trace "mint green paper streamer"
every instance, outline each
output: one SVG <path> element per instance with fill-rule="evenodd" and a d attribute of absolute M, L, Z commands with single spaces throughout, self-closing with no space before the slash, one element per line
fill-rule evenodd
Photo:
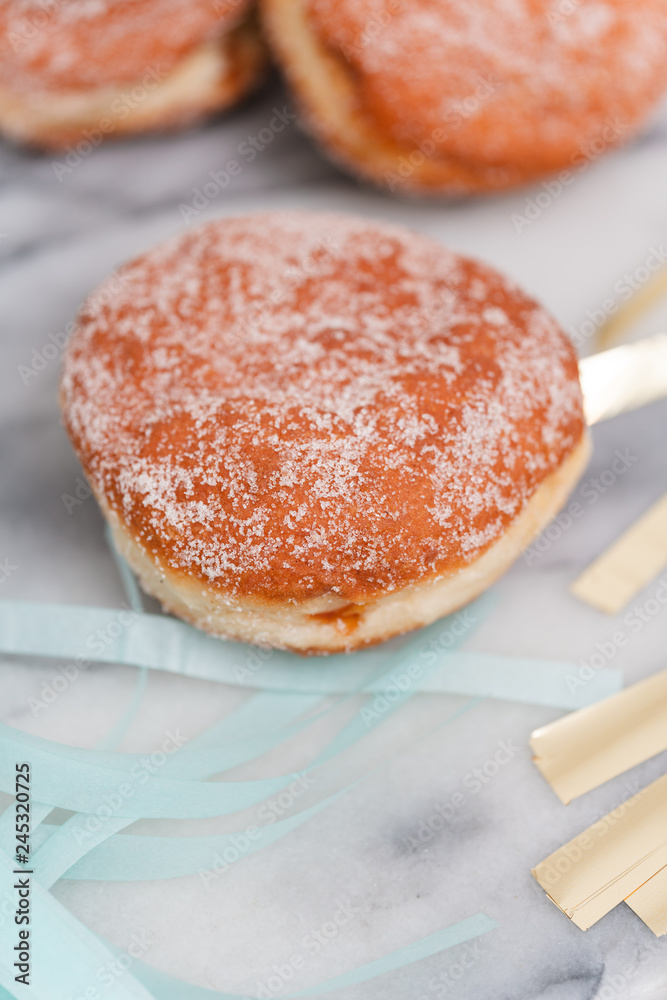
<path fill-rule="evenodd" d="M 498 924 L 486 915 L 479 913 L 400 948 L 392 953 L 308 989 L 286 996 L 285 1000 L 306 996 L 314 996 L 357 985 L 433 956 L 497 928 Z M 223 995 L 215 991 L 185 983 L 158 971 L 145 963 L 137 962 L 134 967 L 136 978 L 152 991 L 157 1000 L 250 1000 L 245 997 Z"/>
<path fill-rule="evenodd" d="M 104 535 L 105 533 L 105 540 L 110 551 L 118 572 L 131 608 L 135 612 L 140 613 L 144 611 L 144 604 L 142 594 L 136 578 L 126 561 L 118 551 L 113 541 L 109 525 L 105 524 Z"/>
<path fill-rule="evenodd" d="M 85 832 L 86 850 L 127 826 L 132 821 L 110 816 L 96 831 L 83 830 L 86 815 L 79 815 L 73 817 L 53 834 L 53 838 L 42 846 L 32 863 L 46 884 L 51 884 L 65 873 L 78 857 L 81 837 Z M 234 730 L 234 723 L 244 722 L 246 729 L 250 720 L 247 716 L 257 715 L 257 704 L 275 714 L 276 706 L 284 706 L 286 701 L 293 712 L 297 706 L 304 710 L 310 707 L 317 699 L 310 695 L 293 695 L 288 698 L 284 695 L 268 693 L 252 698 L 248 710 L 248 702 L 229 717 L 196 738 L 195 744 L 208 742 Z M 142 755 L 122 755 L 89 751 L 58 745 L 58 753 L 65 756 L 71 761 L 79 761 L 82 755 L 89 762 L 94 757 L 99 764 L 100 759 L 106 764 L 118 765 L 121 760 L 126 766 L 132 768 L 142 759 Z M 184 750 L 178 756 L 167 760 L 164 765 L 173 771 L 183 760 L 183 753 L 187 757 L 188 773 L 192 773 L 193 769 L 205 774 L 215 773 L 224 762 L 216 751 L 215 768 L 210 754 L 205 754 L 204 760 L 193 751 Z M 365 733 L 359 729 L 361 719 L 357 718 L 335 739 L 333 745 L 319 756 L 327 760 L 338 747 L 349 745 Z M 256 845 L 256 849 L 282 836 L 281 832 L 263 831 L 263 843 Z M 416 646 L 419 637 L 413 637 L 397 657 L 404 664 L 403 658 L 410 647 Z M 36 742 L 46 751 L 54 745 L 32 736 L 33 749 Z M 234 758 L 234 765 L 251 757 L 245 740 L 245 754 Z M 284 833 L 300 821 L 298 817 L 285 826 Z M 269 744 L 276 743 L 275 737 L 269 736 Z M 412 693 L 408 688 L 402 701 Z M 78 829 L 80 833 L 80 838 L 74 837 Z M 307 719 L 304 724 L 308 724 L 312 720 Z M 263 716 L 260 709 L 259 720 Z"/>
<path fill-rule="evenodd" d="M 48 887 L 65 874 L 81 855 L 81 838 L 76 836 L 77 830 L 81 831 L 87 818 L 86 814 L 77 813 L 61 826 L 49 829 L 52 835 L 46 842 L 41 837 L 39 847 L 35 842 L 35 831 L 31 832 L 33 852 L 31 865 L 39 877 L 42 884 Z M 266 694 L 252 697 L 227 717 L 192 740 L 192 744 L 202 744 L 238 732 L 239 724 L 255 728 L 266 725 L 269 720 L 268 716 L 276 712 L 276 696 Z M 85 832 L 85 848 L 86 852 L 132 823 L 133 819 L 108 817 L 98 830 Z M 317 697 L 296 695 L 285 708 L 287 720 L 305 711 L 318 701 Z M 165 762 L 165 769 L 174 769 L 178 759 L 178 754 Z M 103 754 L 104 758 L 127 755 Z M 253 755 L 247 755 L 244 759 L 241 754 L 237 760 L 248 759 Z M 280 732 L 278 742 L 285 738 Z M 65 748 L 75 752 L 77 748 Z"/>
<path fill-rule="evenodd" d="M 60 827 L 51 828 L 52 838 L 39 846 L 33 855 L 31 864 L 43 885 L 48 887 L 64 874 L 80 857 L 80 841 L 76 837 L 76 830 L 84 825 L 87 818 L 85 814 L 78 813 Z M 241 727 L 259 731 L 272 722 L 276 711 L 276 696 L 272 693 L 255 695 L 224 719 L 193 739 L 190 745 L 202 745 L 225 737 L 237 735 Z M 86 851 L 132 823 L 133 819 L 108 817 L 99 830 L 91 832 L 86 830 Z M 278 697 L 281 702 L 290 702 L 283 705 L 283 721 L 289 721 L 308 710 L 320 700 L 318 696 L 297 695 L 290 699 Z M 272 746 L 284 739 L 284 731 L 264 737 L 265 743 Z M 125 755 L 106 753 L 98 753 L 106 761 L 129 756 L 140 761 L 142 755 Z M 235 764 L 252 758 L 254 754 L 251 747 L 251 752 L 238 753 L 234 759 Z M 164 769 L 175 770 L 179 758 L 178 754 L 165 762 Z M 31 839 L 35 846 L 35 832 L 33 824 Z M 76 755 L 76 748 L 62 747 Z M 3 815 L 2 819 L 12 811 L 10 806 Z M 96 751 L 85 751 L 88 755 Z"/>
<path fill-rule="evenodd" d="M 127 626 L 116 640 L 104 646 L 94 633 L 117 623 L 119 610 L 52 604 L 8 601 L 0 603 L 0 651 L 17 655 L 48 656 L 75 661 L 78 655 L 86 661 L 124 663 L 237 685 L 275 690 L 329 693 L 349 691 L 364 681 L 367 689 L 379 690 L 379 681 L 371 682 L 371 673 L 406 640 L 401 640 L 352 654 L 305 658 L 272 650 L 263 664 L 261 659 L 266 653 L 243 644 L 216 640 L 175 619 L 145 614 Z M 573 663 L 452 651 L 451 626 L 457 616 L 451 616 L 420 631 L 425 659 L 447 660 L 448 672 L 418 680 L 416 691 L 492 697 L 569 709 L 581 708 L 614 694 L 622 688 L 621 671 L 606 667 L 584 683 L 578 680 L 577 666 Z M 461 614 L 474 614 L 478 603 Z M 253 667 L 247 664 L 254 656 Z"/>
<path fill-rule="evenodd" d="M 24 1000 L 29 997 L 38 1000 L 71 1000 L 84 994 L 86 988 L 99 982 L 97 975 L 99 969 L 113 960 L 113 954 L 39 883 L 31 878 L 31 984 L 29 988 L 14 981 L 13 954 L 12 947 L 18 938 L 3 927 L 3 944 L 0 948 L 0 984 L 11 996 Z M 5 853 L 0 851 L 0 926 L 8 924 L 7 915 L 14 913 L 17 897 L 13 885 L 17 876 L 13 873 L 14 865 Z M 107 988 L 104 993 L 104 1000 L 153 1000 L 153 994 L 128 972 Z"/>
<path fill-rule="evenodd" d="M 338 745 L 345 745 L 349 740 L 350 735 L 357 738 L 361 735 L 364 735 L 364 730 L 360 728 L 361 719 L 358 717 L 352 721 L 352 725 L 347 727 L 343 734 L 341 734 L 337 740 L 334 740 L 334 744 L 338 741 Z M 413 693 L 411 688 L 407 688 L 409 689 L 402 693 L 402 697 L 396 699 L 395 703 L 389 706 L 388 711 L 390 712 L 394 710 Z M 372 975 L 378 974 L 378 970 L 380 967 L 377 963 L 373 963 L 374 971 L 362 973 L 363 977 L 362 981 Z M 304 821 L 304 817 L 297 816 L 295 817 L 291 817 L 291 825 Z M 323 807 L 326 803 L 319 803 L 319 805 L 308 811 L 311 813 L 318 809 Z M 315 988 L 317 992 L 321 992 L 325 990 L 325 985 L 322 985 Z M 61 868 L 67 866 L 67 861 L 63 861 L 61 857 L 60 864 Z M 331 987 L 333 989 L 343 985 L 343 983 L 337 981 L 336 985 Z M 397 966 L 391 964 L 385 968 L 392 968 Z M 302 995 L 306 995 L 311 991 L 304 991 Z M 380 715 L 380 721 L 383 721 L 384 715 Z M 132 983 L 132 994 L 134 997 L 134 987 Z M 179 984 L 177 988 L 182 989 L 183 984 Z M 85 755 L 87 751 L 78 751 Z M 115 820 L 114 823 L 119 824 L 120 820 Z M 77 821 L 77 817 L 73 817 L 73 821 Z M 75 748 L 68 748 L 70 752 Z M 274 834 L 272 839 L 277 839 Z M 105 835 L 101 839 L 107 840 L 106 839 Z M 366 727 L 365 731 L 367 731 L 370 727 Z M 341 742 L 340 736 L 344 736 Z M 286 828 L 284 832 L 288 832 Z M 273 833 L 271 829 L 269 832 Z M 352 973 L 348 975 L 355 975 Z M 348 980 L 351 982 L 355 980 Z M 216 994 L 212 995 L 216 997 Z"/>
<path fill-rule="evenodd" d="M 217 867 L 214 863 L 216 856 L 224 857 L 224 852 L 229 848 L 235 849 L 239 857 L 227 862 L 228 867 L 271 845 L 306 822 L 384 766 L 381 762 L 367 774 L 312 806 L 274 823 L 260 827 L 257 838 L 251 840 L 245 830 L 212 835 L 177 837 L 127 834 L 105 838 L 97 838 L 80 851 L 82 857 L 57 875 L 78 880 L 133 881 L 178 877 Z M 445 720 L 438 725 L 437 730 L 454 721 L 480 704 L 481 699 L 473 699 L 457 709 Z M 247 844 L 241 852 L 236 848 L 240 836 Z M 75 850 L 71 844 L 68 851 L 68 862 L 72 860 Z M 40 868 L 40 877 L 43 881 L 44 872 Z"/>
<path fill-rule="evenodd" d="M 0 948 L 0 984 L 9 995 L 21 1000 L 31 996 L 36 1000 L 70 1000 L 98 982 L 98 971 L 110 963 L 118 950 L 111 950 L 36 881 L 31 879 L 32 937 L 31 985 L 28 994 L 24 985 L 15 983 L 10 949 Z M 498 925 L 484 914 L 478 914 L 397 950 L 391 954 L 286 998 L 316 995 L 364 982 L 436 954 L 494 929 Z M 104 1000 L 252 1000 L 248 997 L 221 993 L 200 988 L 165 975 L 136 960 L 130 968 L 103 991 Z M 0 851 L 0 897 L 3 913 L 15 904 L 13 865 L 7 856 Z"/>
<path fill-rule="evenodd" d="M 201 782 L 150 776 L 150 781 L 142 782 L 140 772 L 129 770 L 120 785 L 115 768 L 92 763 L 94 751 L 82 751 L 84 758 L 72 759 L 73 750 L 0 725 L 0 751 L 4 747 L 14 753 L 28 749 L 34 764 L 32 783 L 34 797 L 78 812 L 97 813 L 101 798 L 115 815 L 139 818 L 197 818 L 226 815 L 254 805 L 281 790 L 295 778 L 294 774 L 243 782 Z M 394 655 L 390 669 L 385 670 L 381 678 L 383 689 L 393 686 L 392 697 L 370 722 L 358 713 L 309 767 L 311 771 L 349 747 L 402 705 L 415 692 L 411 668 L 420 675 L 435 664 L 431 661 L 421 664 L 423 645 L 421 633 L 417 633 Z M 11 792 L 14 778 L 9 756 L 0 753 L 0 789 Z M 52 756 L 58 759 L 57 767 L 52 767 Z"/>
<path fill-rule="evenodd" d="M 373 674 L 411 638 L 398 640 L 360 652 L 319 657 L 304 657 L 276 650 L 264 651 L 248 645 L 214 638 L 172 617 L 137 613 L 121 609 L 15 601 L 0 601 L 0 652 L 22 655 L 57 657 L 61 659 L 130 664 L 248 687 L 327 693 L 355 688 L 362 679 L 371 680 Z M 423 645 L 443 634 L 447 643 L 438 653 L 428 655 L 433 664 L 446 657 L 449 651 L 470 633 L 479 620 L 474 610 L 487 606 L 490 598 L 484 598 L 458 614 L 452 615 L 419 632 L 419 640 Z M 257 667 L 246 665 L 250 656 L 259 662 Z M 452 630 L 457 619 L 462 620 L 462 627 Z"/>
<path fill-rule="evenodd" d="M 43 884 L 49 885 L 66 874 L 70 877 L 115 880 L 165 878 L 192 873 L 211 864 L 215 854 L 237 845 L 239 834 L 247 843 L 243 858 L 273 843 L 305 822 L 366 777 L 366 775 L 311 807 L 268 826 L 260 827 L 257 839 L 249 839 L 246 831 L 235 831 L 217 835 L 190 838 L 148 837 L 127 835 L 121 838 L 111 836 L 130 824 L 131 820 L 111 819 L 98 830 L 82 835 L 86 815 L 74 816 L 39 848 L 32 862 Z M 337 745 L 351 738 L 353 743 L 365 733 L 360 730 L 361 719 L 357 715 L 317 758 L 315 762 L 329 759 L 336 751 Z M 213 731 L 219 736 L 237 722 L 239 714 L 248 718 L 247 703 L 226 719 L 195 739 L 199 742 L 210 741 Z M 105 759 L 118 756 L 70 747 L 62 747 L 72 762 L 93 756 Z M 479 704 L 480 699 L 473 699 L 457 709 L 436 728 L 441 728 Z M 270 704 L 272 699 L 283 700 L 286 696 L 267 693 L 250 700 Z M 175 768 L 180 755 L 198 756 L 195 752 L 184 750 L 164 766 Z M 399 707 L 397 703 L 388 707 L 389 713 Z M 308 696 L 293 696 L 302 703 Z M 383 722 L 386 711 L 375 723 Z M 101 857 L 94 852 L 98 844 Z M 412 693 L 405 691 L 403 701 Z M 80 826 L 80 836 L 74 836 Z"/>
<path fill-rule="evenodd" d="M 4 851 L 12 857 L 15 849 L 15 811 L 13 802 L 4 811 L 0 816 L 0 850 Z M 53 806 L 31 801 L 30 806 L 31 840 L 34 831 L 53 810 Z M 14 761 L 19 764 L 22 761 Z"/>
<path fill-rule="evenodd" d="M 132 699 L 121 718 L 108 734 L 99 742 L 98 747 L 105 749 L 112 749 L 118 746 L 129 729 L 137 713 L 147 686 L 148 668 L 141 667 L 138 674 Z M 126 562 L 114 546 L 108 524 L 105 527 L 105 538 L 123 585 L 131 610 L 138 614 L 143 612 L 144 608 L 142 595 L 136 579 Z"/>
<path fill-rule="evenodd" d="M 382 959 L 336 978 L 328 983 L 322 984 L 309 990 L 302 991 L 294 996 L 303 996 L 323 993 L 372 978 L 384 972 L 401 967 L 408 963 L 435 953 L 442 949 L 442 934 L 448 935 L 451 943 L 445 946 L 450 947 L 455 944 L 492 928 L 488 927 L 482 931 L 470 932 L 470 928 L 463 930 L 463 925 L 470 922 L 462 922 L 462 925 L 458 925 L 444 932 L 440 932 L 395 953 Z M 123 976 L 126 981 L 121 990 L 120 996 L 140 997 L 143 991 L 137 994 L 133 977 Z M 353 742 L 365 733 L 359 731 L 358 725 L 361 720 L 357 718 L 353 722 L 351 727 L 346 727 L 353 737 Z M 391 707 L 392 711 L 414 692 L 410 689 L 400 698 L 396 699 L 396 704 Z M 120 829 L 127 823 L 122 819 L 114 819 L 111 824 Z M 68 863 L 61 855 L 59 859 L 59 867 L 66 867 Z M 183 987 L 187 988 L 187 984 L 178 983 L 179 996 L 183 996 Z M 74 816 L 61 830 L 78 821 L 79 817 Z M 451 931 L 464 935 L 455 940 L 452 938 Z M 108 837 L 108 830 L 99 836 L 101 842 Z M 40 1000 L 47 1000 L 44 990 L 40 990 Z M 324 803 L 320 803 L 308 813 L 323 807 Z M 338 740 L 339 745 L 347 746 L 345 737 L 342 741 Z M 203 991 L 214 997 L 221 995 L 208 991 Z M 291 817 L 292 820 L 300 819 L 303 823 L 302 817 Z M 53 963 L 50 963 L 49 970 L 52 974 Z M 114 997 L 116 992 L 117 983 L 114 983 Z M 59 958 L 61 953 L 59 948 L 57 954 Z M 61 920 L 57 926 L 62 926 Z M 54 854 L 57 858 L 59 851 Z M 40 807 L 45 811 L 47 807 Z M 47 895 L 48 900 L 53 898 Z M 469 918 L 474 921 L 478 918 Z M 4 970 L 2 978 L 5 979 Z M 477 915 L 485 919 L 483 915 Z M 491 922 L 492 927 L 496 925 Z M 172 980 L 174 984 L 178 981 Z M 59 990 L 57 996 L 61 995 Z"/>
<path fill-rule="evenodd" d="M 0 789 L 11 793 L 13 788 L 13 760 L 19 750 L 23 757 L 29 755 L 33 768 L 32 788 L 35 798 L 77 812 L 96 814 L 102 806 L 118 817 L 143 818 L 198 818 L 228 815 L 257 804 L 267 797 L 280 791 L 295 778 L 293 774 L 251 781 L 231 782 L 211 782 L 163 778 L 152 775 L 144 779 L 145 770 L 119 777 L 117 770 L 70 760 L 52 750 L 41 749 L 34 737 L 22 734 L 12 740 L 2 732 L 0 736 Z"/>

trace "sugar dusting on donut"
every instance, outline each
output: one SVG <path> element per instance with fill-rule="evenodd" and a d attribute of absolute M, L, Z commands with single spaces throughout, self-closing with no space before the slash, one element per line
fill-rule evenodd
<path fill-rule="evenodd" d="M 91 297 L 81 314 L 65 360 L 61 394 L 67 427 L 90 481 L 149 552 L 164 566 L 183 570 L 225 593 L 268 599 L 300 599 L 330 593 L 357 602 L 469 563 L 500 537 L 540 483 L 582 439 L 583 423 L 576 359 L 570 343 L 547 313 L 494 271 L 401 228 L 339 215 L 290 212 L 224 219 L 182 234 L 126 266 Z"/>
<path fill-rule="evenodd" d="M 311 28 L 328 49 L 340 55 L 353 72 L 356 94 L 361 108 L 385 134 L 409 148 L 435 148 L 464 162 L 522 166 L 526 172 L 572 166 L 571 157 L 586 156 L 588 144 L 601 142 L 608 147 L 627 140 L 667 86 L 667 3 L 663 0 L 579 0 L 568 4 L 553 0 L 353 0 L 293 0 L 306 4 Z"/>

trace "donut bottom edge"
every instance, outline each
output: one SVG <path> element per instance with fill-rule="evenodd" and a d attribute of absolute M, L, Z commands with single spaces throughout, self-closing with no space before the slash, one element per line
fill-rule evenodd
<path fill-rule="evenodd" d="M 472 562 L 449 574 L 436 576 L 384 594 L 364 604 L 344 604 L 334 596 L 299 602 L 278 601 L 265 603 L 222 592 L 183 572 L 162 566 L 140 545 L 115 513 L 98 497 L 109 524 L 116 547 L 137 576 L 144 590 L 159 601 L 165 610 L 215 637 L 308 655 L 318 655 L 352 652 L 428 625 L 468 604 L 501 577 L 524 550 L 550 522 L 560 510 L 588 462 L 591 450 L 589 436 L 586 431 L 575 447 L 552 473 L 544 479 L 502 536 Z"/>
<path fill-rule="evenodd" d="M 168 74 L 162 75 L 157 68 L 148 67 L 142 78 L 113 86 L 81 91 L 26 92 L 21 94 L 0 86 L 0 131 L 14 142 L 56 152 L 81 142 L 96 145 L 104 139 L 186 126 L 209 115 L 231 107 L 259 83 L 267 63 L 266 50 L 254 20 L 245 22 L 215 39 L 203 42 L 181 58 Z"/>

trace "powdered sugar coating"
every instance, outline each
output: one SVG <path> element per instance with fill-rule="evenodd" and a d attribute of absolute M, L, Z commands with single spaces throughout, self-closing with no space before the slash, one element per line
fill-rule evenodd
<path fill-rule="evenodd" d="M 230 29 L 247 13 L 251 0 L 0 0 L 0 81 L 12 91 L 51 90 L 79 90 L 140 81 L 145 74 L 152 72 L 155 79 L 163 78 L 183 56 L 206 40 Z"/>
<path fill-rule="evenodd" d="M 92 485 L 160 564 L 188 573 L 225 593 L 266 600 L 296 600 L 331 593 L 358 602 L 471 562 L 502 534 L 538 486 L 582 438 L 583 420 L 576 360 L 571 345 L 550 316 L 496 272 L 401 228 L 334 214 L 278 212 L 222 220 L 188 231 L 126 266 L 95 293 L 84 308 L 66 355 L 62 383 L 63 410 L 69 432 Z"/>
<path fill-rule="evenodd" d="M 667 5 L 664 0 L 395 0 L 293 0 L 306 4 L 312 29 L 327 48 L 341 56 L 352 70 L 359 109 L 381 132 L 411 150 L 419 147 L 430 157 L 434 148 L 462 163 L 520 169 L 525 176 L 577 165 L 571 158 L 586 156 L 593 142 L 592 159 L 604 149 L 627 140 L 667 86 Z"/>

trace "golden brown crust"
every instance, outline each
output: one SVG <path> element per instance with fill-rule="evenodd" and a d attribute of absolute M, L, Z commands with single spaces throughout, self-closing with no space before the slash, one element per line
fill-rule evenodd
<path fill-rule="evenodd" d="M 102 507 L 109 519 L 116 546 L 137 575 L 144 589 L 160 601 L 164 609 L 215 636 L 288 650 L 306 655 L 347 652 L 367 647 L 428 624 L 465 606 L 490 586 L 510 567 L 522 550 L 553 518 L 565 501 L 588 461 L 590 445 L 586 434 L 559 467 L 542 481 L 505 533 L 472 562 L 452 573 L 423 580 L 360 605 L 345 604 L 331 595 L 314 600 L 271 602 L 237 596 L 233 598 L 178 571 L 160 564 L 138 544 L 134 537 L 102 500 Z"/>
<path fill-rule="evenodd" d="M 453 194 L 498 190 L 589 162 L 605 150 L 630 139 L 667 86 L 667 8 L 662 0 L 581 0 L 564 14 L 548 0 L 526 0 L 513 6 L 488 0 L 409 0 L 263 0 L 264 19 L 274 50 L 304 110 L 307 123 L 334 158 L 372 180 L 389 185 L 393 190 Z"/>
<path fill-rule="evenodd" d="M 263 604 L 323 600 L 313 613 L 366 602 L 471 564 L 503 535 L 537 489 L 581 441 L 584 428 L 576 358 L 570 343 L 546 312 L 497 273 L 406 230 L 346 216 L 292 212 L 230 218 L 191 230 L 127 265 L 84 306 L 66 357 L 61 390 L 67 428 L 94 490 L 158 565 L 193 579 L 227 599 Z"/>
<path fill-rule="evenodd" d="M 268 59 L 254 13 L 249 13 L 247 0 L 233 5 L 233 16 L 215 16 L 213 4 L 196 5 L 183 33 L 172 33 L 187 12 L 179 0 L 152 0 L 146 5 L 124 2 L 108 7 L 103 3 L 90 8 L 96 16 L 86 20 L 81 14 L 86 7 L 66 0 L 52 14 L 53 21 L 37 30 L 34 38 L 17 43 L 18 8 L 36 6 L 9 0 L 0 10 L 0 130 L 16 141 L 54 150 L 136 133 L 180 127 L 233 105 L 260 81 Z M 62 34 L 69 51 L 67 58 L 53 44 Z M 157 18 L 161 27 L 147 32 L 146 22 Z M 65 17 L 71 10 L 80 12 L 77 17 Z"/>

